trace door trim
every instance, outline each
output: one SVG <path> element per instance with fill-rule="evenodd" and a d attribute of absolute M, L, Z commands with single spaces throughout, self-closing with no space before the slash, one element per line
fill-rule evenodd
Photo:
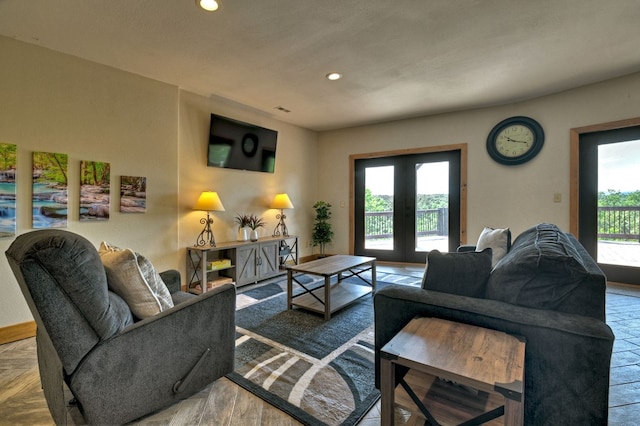
<path fill-rule="evenodd" d="M 570 204 L 569 215 L 570 231 L 575 237 L 579 239 L 579 162 L 580 135 L 584 133 L 590 133 L 632 127 L 640 125 L 640 117 L 632 118 L 570 129 Z"/>
<path fill-rule="evenodd" d="M 463 144 L 444 145 L 438 146 L 386 151 L 358 154 L 353 154 L 349 156 L 349 254 L 354 255 L 354 249 L 355 227 L 354 223 L 355 217 L 355 187 L 355 160 L 366 159 L 417 154 L 456 151 L 460 151 L 460 234 L 459 239 L 461 245 L 466 244 L 467 240 L 467 158 L 468 144 L 462 143 Z"/>

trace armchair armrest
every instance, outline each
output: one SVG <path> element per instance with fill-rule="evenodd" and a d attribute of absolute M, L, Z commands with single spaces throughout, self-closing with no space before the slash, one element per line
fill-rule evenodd
<path fill-rule="evenodd" d="M 179 271 L 173 269 L 160 272 L 160 276 L 163 281 L 171 294 L 181 291 L 181 276 Z"/>
<path fill-rule="evenodd" d="M 234 367 L 235 335 L 235 285 L 226 284 L 182 303 L 153 317 L 147 318 L 128 327 L 122 332 L 96 346 L 81 363 L 70 380 L 70 387 L 83 407 L 88 423 L 121 424 L 185 398 L 221 376 L 232 371 Z M 189 383 L 180 385 L 185 388 L 178 395 L 174 391 L 174 385 L 189 375 L 198 363 L 197 372 Z M 119 407 L 118 413 L 101 411 L 102 406 Z"/>

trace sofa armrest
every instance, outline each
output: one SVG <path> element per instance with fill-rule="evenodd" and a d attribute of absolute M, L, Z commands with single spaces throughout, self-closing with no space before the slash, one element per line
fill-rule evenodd
<path fill-rule="evenodd" d="M 379 350 L 414 317 L 418 315 L 435 317 L 501 331 L 526 338 L 525 368 L 525 424 L 606 424 L 608 413 L 609 368 L 614 337 L 612 331 L 605 323 L 594 318 L 517 306 L 502 302 L 454 295 L 405 286 L 393 286 L 380 289 L 374 296 L 376 383 L 379 387 Z"/>
<path fill-rule="evenodd" d="M 462 245 L 457 248 L 457 252 L 471 252 L 476 251 L 476 245 Z"/>
<path fill-rule="evenodd" d="M 181 276 L 179 271 L 173 269 L 167 270 L 160 273 L 160 276 L 171 294 L 181 290 Z"/>
<path fill-rule="evenodd" d="M 155 316 L 144 319 L 128 327 L 122 332 L 96 346 L 86 357 L 69 380 L 69 386 L 82 406 L 88 423 L 107 424 L 121 424 L 182 399 L 199 390 L 211 382 L 233 370 L 235 349 L 235 285 L 226 284 L 184 302 Z M 198 367 L 193 379 L 179 395 L 173 391 L 174 385 L 188 375 L 202 357 L 204 362 Z M 103 407 L 120 407 L 117 413 L 104 412 Z"/>

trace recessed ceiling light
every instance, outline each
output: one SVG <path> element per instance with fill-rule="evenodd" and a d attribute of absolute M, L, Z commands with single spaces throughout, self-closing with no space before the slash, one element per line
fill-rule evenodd
<path fill-rule="evenodd" d="M 332 81 L 338 80 L 338 79 L 342 78 L 342 76 L 341 74 L 336 72 L 333 72 L 326 75 L 326 78 Z"/>
<path fill-rule="evenodd" d="M 196 4 L 206 11 L 213 11 L 217 10 L 219 6 L 216 0 L 196 0 Z"/>

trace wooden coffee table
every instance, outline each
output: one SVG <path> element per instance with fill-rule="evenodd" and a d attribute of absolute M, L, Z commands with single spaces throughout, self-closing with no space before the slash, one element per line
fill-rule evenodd
<path fill-rule="evenodd" d="M 504 425 L 522 425 L 524 415 L 524 365 L 525 343 L 517 338 L 502 332 L 436 318 L 416 317 L 380 350 L 381 406 L 381 425 L 393 425 L 396 393 L 406 392 L 411 399 L 413 407 L 418 407 L 422 415 L 434 425 L 439 425 L 440 421 L 470 424 L 482 424 L 504 415 Z M 412 382 L 411 376 L 414 372 L 423 376 L 416 383 L 415 387 L 428 383 L 433 385 L 418 395 L 408 383 Z M 481 398 L 483 403 L 472 408 L 462 407 L 464 400 L 473 401 L 472 397 Z M 410 373 L 396 381 L 396 370 L 398 366 L 408 367 Z M 442 401 L 455 401 L 461 405 L 457 407 L 450 407 Z M 444 395 L 447 389 L 458 392 L 457 396 Z M 492 406 L 489 396 L 494 397 Z M 401 383 L 396 390 L 396 382 Z"/>
<path fill-rule="evenodd" d="M 296 306 L 323 314 L 325 320 L 330 319 L 331 314 L 362 297 L 375 291 L 376 283 L 376 258 L 359 256 L 343 255 L 333 255 L 313 261 L 287 267 L 287 309 L 291 309 Z M 324 277 L 324 283 L 320 288 L 308 288 L 308 284 L 304 284 L 296 279 L 296 274 L 308 274 Z M 354 276 L 359 278 L 368 285 L 362 285 L 347 283 L 342 280 Z M 293 282 L 297 283 L 304 291 L 300 294 L 293 296 Z M 371 271 L 371 280 L 365 279 L 362 274 L 367 271 Z M 337 282 L 331 283 L 332 276 L 337 276 Z"/>

